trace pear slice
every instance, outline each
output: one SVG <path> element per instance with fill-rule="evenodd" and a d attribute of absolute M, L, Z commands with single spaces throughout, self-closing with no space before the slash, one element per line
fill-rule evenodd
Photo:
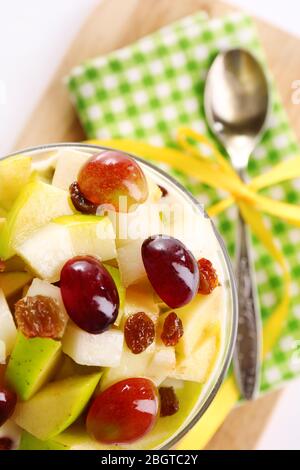
<path fill-rule="evenodd" d="M 133 285 L 131 285 L 126 289 L 125 304 L 124 308 L 125 312 L 125 318 L 134 313 L 143 312 L 147 314 L 155 324 L 157 322 L 159 314 L 159 306 L 155 303 L 154 296 L 154 292 L 148 280 L 145 279 Z"/>
<path fill-rule="evenodd" d="M 63 380 L 50 383 L 27 402 L 23 403 L 19 403 L 16 407 L 13 418 L 19 426 L 40 440 L 48 440 L 59 434 L 73 423 L 80 415 L 83 411 L 92 395 L 102 374 L 100 373 L 81 376 L 74 376 Z"/>
<path fill-rule="evenodd" d="M 14 346 L 16 340 L 17 332 L 13 317 L 10 311 L 9 307 L 7 303 L 2 289 L 0 289 L 0 340 L 4 343 L 5 349 L 5 355 L 8 356 L 11 352 Z M 3 348 L 2 353 L 3 355 Z"/>
<path fill-rule="evenodd" d="M 15 254 L 16 248 L 31 236 L 33 232 L 45 225 L 53 219 L 62 215 L 69 215 L 73 213 L 68 192 L 67 192 L 43 182 L 35 178 L 26 185 L 17 198 L 8 214 L 7 219 L 1 230 L 0 237 L 0 258 L 6 260 Z"/>
<path fill-rule="evenodd" d="M 87 255 L 94 256 L 104 261 L 116 258 L 115 235 L 112 224 L 108 217 L 103 217 L 88 215 L 75 214 L 75 215 L 59 217 L 53 221 L 58 224 L 59 224 L 68 229 L 73 245 L 74 251 L 76 255 Z"/>
<path fill-rule="evenodd" d="M 62 340 L 63 348 L 63 352 L 72 358 L 77 364 L 93 366 L 116 367 L 119 365 L 122 353 L 124 336 L 122 331 L 115 329 L 111 329 L 99 334 L 91 334 L 84 331 L 79 328 L 71 322 L 69 322 L 64 336 Z"/>
<path fill-rule="evenodd" d="M 81 168 L 92 155 L 87 153 L 66 149 L 62 149 L 58 151 L 55 171 L 52 182 L 52 185 L 64 190 L 68 191 L 71 184 L 75 181 L 77 181 L 78 174 Z"/>
<path fill-rule="evenodd" d="M 29 179 L 32 171 L 31 166 L 31 157 L 22 155 L 17 155 L 0 161 L 0 179 L 1 183 L 0 188 L 0 204 L 1 208 L 7 211 L 10 210 L 14 202 L 22 189 Z"/>
<path fill-rule="evenodd" d="M 9 360 L 5 376 L 7 382 L 18 395 L 21 400 L 27 400 L 33 396 L 54 374 L 60 358 L 61 342 L 46 338 L 35 338 L 29 339 L 25 337 L 19 331 L 13 351 Z"/>
<path fill-rule="evenodd" d="M 3 292 L 6 298 L 11 296 L 15 294 L 20 290 L 24 288 L 32 278 L 33 277 L 30 273 L 24 272 L 5 272 L 0 274 L 0 288 Z"/>

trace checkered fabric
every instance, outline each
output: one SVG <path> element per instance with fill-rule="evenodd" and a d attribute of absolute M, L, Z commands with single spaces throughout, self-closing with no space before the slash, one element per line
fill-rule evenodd
<path fill-rule="evenodd" d="M 236 14 L 210 20 L 202 12 L 183 19 L 152 34 L 123 49 L 117 50 L 104 57 L 95 58 L 73 69 L 66 81 L 73 101 L 88 138 L 115 138 L 119 137 L 137 139 L 159 146 L 174 146 L 176 131 L 180 126 L 188 126 L 213 138 L 208 129 L 204 118 L 203 97 L 205 78 L 208 68 L 217 52 L 227 47 L 242 46 L 248 48 L 258 57 L 266 68 L 265 59 L 252 19 L 242 14 Z M 266 222 L 272 231 L 289 264 L 293 279 L 291 304 L 288 320 L 278 342 L 263 364 L 261 391 L 267 391 L 300 374 L 300 230 L 273 217 L 265 217 Z M 265 172 L 278 162 L 299 154 L 300 150 L 289 124 L 272 79 L 265 69 L 271 83 L 272 108 L 268 127 L 262 140 L 252 155 L 248 171 L 250 178 Z M 263 321 L 269 316 L 281 297 L 282 281 L 278 267 L 257 239 L 253 236 L 253 249 L 261 310 Z M 184 174 L 169 168 L 168 170 L 207 207 L 217 202 L 225 195 L 188 178 Z M 230 255 L 234 257 L 236 211 L 234 207 L 219 216 L 216 222 L 226 242 Z M 264 190 L 264 194 L 280 200 L 300 204 L 300 180 L 295 180 Z"/>

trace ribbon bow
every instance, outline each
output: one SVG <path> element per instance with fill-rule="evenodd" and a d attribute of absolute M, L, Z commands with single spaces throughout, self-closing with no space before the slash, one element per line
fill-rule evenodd
<path fill-rule="evenodd" d="M 205 184 L 217 189 L 221 189 L 227 192 L 229 196 L 206 210 L 211 217 L 218 215 L 235 203 L 238 205 L 244 219 L 251 229 L 280 267 L 282 271 L 283 288 L 281 301 L 263 325 L 263 358 L 271 351 L 281 332 L 288 314 L 291 278 L 288 265 L 282 253 L 275 243 L 271 231 L 266 227 L 261 214 L 265 213 L 277 217 L 300 228 L 300 206 L 274 200 L 258 193 L 258 191 L 294 178 L 300 177 L 300 157 L 292 158 L 277 165 L 267 172 L 253 179 L 247 183 L 243 182 L 226 159 L 206 137 L 188 128 L 179 128 L 177 139 L 180 149 L 156 147 L 140 141 L 125 139 L 93 140 L 89 143 L 116 148 L 143 157 L 144 159 L 166 164 Z M 207 436 L 212 435 L 217 426 L 240 397 L 232 375 L 225 382 L 211 406 L 204 416 L 183 440 L 179 445 L 179 449 L 190 449 L 197 448 L 208 441 Z M 205 432 L 205 438 L 201 437 L 201 432 Z"/>

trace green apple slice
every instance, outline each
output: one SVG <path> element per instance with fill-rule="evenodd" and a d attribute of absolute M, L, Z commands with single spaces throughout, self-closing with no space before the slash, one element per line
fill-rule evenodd
<path fill-rule="evenodd" d="M 3 292 L 6 298 L 7 298 L 15 294 L 30 282 L 33 276 L 29 273 L 25 272 L 5 272 L 0 274 L 0 288 Z"/>
<path fill-rule="evenodd" d="M 0 289 L 0 339 L 3 343 L 5 347 L 5 357 L 10 354 L 14 346 L 16 340 L 17 332 L 13 317 L 11 313 L 2 289 Z M 3 347 L 2 349 L 2 355 L 3 353 Z"/>
<path fill-rule="evenodd" d="M 114 325 L 119 326 L 120 323 L 124 314 L 125 300 L 126 291 L 121 282 L 121 280 L 120 273 L 118 269 L 112 266 L 106 264 L 104 265 L 112 277 L 116 285 L 118 291 L 119 297 L 119 309 L 118 316 L 115 322 L 114 321 Z"/>
<path fill-rule="evenodd" d="M 115 235 L 112 224 L 108 217 L 104 217 L 76 214 L 71 216 L 65 216 L 55 219 L 54 222 L 68 229 L 73 245 L 74 251 L 76 255 L 89 255 L 94 256 L 104 261 L 116 258 Z"/>
<path fill-rule="evenodd" d="M 60 358 L 61 342 L 46 338 L 35 338 L 29 339 L 25 337 L 19 331 L 15 345 L 8 363 L 5 377 L 8 383 L 23 401 L 27 400 L 33 396 L 54 374 Z"/>
<path fill-rule="evenodd" d="M 43 182 L 35 178 L 24 187 L 19 195 L 9 213 L 6 221 L 1 230 L 0 237 L 0 258 L 6 260 L 15 254 L 16 248 L 32 235 L 35 231 L 48 223 L 53 219 L 62 215 L 69 215 L 73 213 L 68 192 L 67 192 Z"/>
<path fill-rule="evenodd" d="M 16 248 L 17 253 L 26 263 L 35 274 L 41 278 L 50 282 L 57 282 L 60 278 L 61 269 L 68 260 L 75 256 L 75 253 L 69 231 L 66 227 L 53 223 L 49 223 L 49 224 L 41 228 L 34 233 Z"/>
<path fill-rule="evenodd" d="M 87 375 L 70 377 L 63 380 L 50 383 L 28 401 L 24 403 L 19 403 L 16 407 L 13 418 L 19 426 L 40 440 L 48 440 L 59 434 L 73 423 L 80 415 L 83 411 L 92 395 L 101 377 L 101 373 Z"/>
<path fill-rule="evenodd" d="M 78 364 L 92 366 L 115 367 L 119 365 L 122 353 L 124 336 L 122 331 L 115 329 L 111 329 L 99 334 L 91 334 L 84 331 L 79 328 L 71 322 L 69 322 L 62 341 L 63 352 L 69 356 Z"/>
<path fill-rule="evenodd" d="M 68 191 L 71 184 L 75 181 L 77 181 L 78 174 L 81 168 L 91 156 L 90 154 L 83 152 L 76 151 L 67 149 L 63 149 L 58 151 L 57 155 L 57 159 L 55 171 L 52 182 L 52 185 L 64 190 Z"/>
<path fill-rule="evenodd" d="M 22 189 L 29 179 L 32 171 L 31 165 L 32 161 L 30 156 L 17 155 L 0 161 L 0 179 L 1 183 L 0 188 L 0 204 L 1 208 L 7 211 L 11 208 L 14 202 Z"/>
<path fill-rule="evenodd" d="M 63 444 L 61 444 L 52 440 L 43 441 L 37 438 L 25 431 L 23 431 L 21 437 L 19 448 L 19 450 L 26 450 L 24 451 L 33 450 L 69 450 L 69 447 Z"/>

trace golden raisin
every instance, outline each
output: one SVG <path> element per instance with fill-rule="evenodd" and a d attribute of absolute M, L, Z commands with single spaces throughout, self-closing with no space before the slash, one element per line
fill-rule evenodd
<path fill-rule="evenodd" d="M 161 338 L 163 342 L 166 346 L 175 346 L 183 335 L 184 332 L 182 322 L 175 312 L 170 312 L 166 318 L 163 325 L 163 329 L 161 334 Z"/>
<path fill-rule="evenodd" d="M 210 261 L 202 257 L 198 262 L 199 272 L 200 275 L 199 280 L 199 284 L 198 293 L 205 295 L 210 294 L 219 284 L 218 277 L 215 269 Z"/>
<path fill-rule="evenodd" d="M 61 338 L 65 329 L 66 319 L 65 315 L 61 310 L 58 303 L 55 299 L 46 296 L 39 295 L 31 297 L 29 296 L 18 301 L 15 306 L 15 316 L 18 328 L 26 337 L 31 338 L 37 337 L 57 339 Z"/>
<path fill-rule="evenodd" d="M 147 347 L 151 345 L 154 340 L 155 336 L 155 327 L 153 321 L 143 312 L 139 312 L 128 317 L 125 324 L 124 331 L 125 340 L 128 347 L 134 354 L 139 354 L 143 352 Z"/>

